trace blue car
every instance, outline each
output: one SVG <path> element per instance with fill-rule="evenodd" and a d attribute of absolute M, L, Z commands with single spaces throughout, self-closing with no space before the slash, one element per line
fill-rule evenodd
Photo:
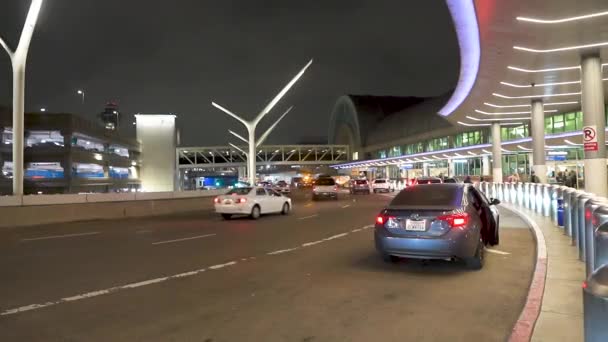
<path fill-rule="evenodd" d="M 401 258 L 463 260 L 470 269 L 482 269 L 484 260 L 484 246 L 498 244 L 499 239 L 497 211 L 492 207 L 498 204 L 499 200 L 488 200 L 475 188 L 470 184 L 450 183 L 432 184 L 415 185 L 402 190 L 376 218 L 375 231 L 375 246 L 384 260 L 393 262 Z"/>

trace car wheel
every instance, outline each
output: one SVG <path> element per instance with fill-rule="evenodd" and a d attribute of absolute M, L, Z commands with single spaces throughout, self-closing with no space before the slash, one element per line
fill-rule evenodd
<path fill-rule="evenodd" d="M 314 201 L 318 200 L 317 199 L 316 195 L 313 194 L 312 199 Z"/>
<path fill-rule="evenodd" d="M 221 214 L 222 218 L 225 220 L 230 220 L 232 218 L 232 214 Z"/>
<path fill-rule="evenodd" d="M 391 255 L 383 253 L 381 255 L 383 261 L 389 263 L 395 263 L 399 261 L 399 257 L 398 257 Z"/>
<path fill-rule="evenodd" d="M 493 246 L 498 245 L 499 245 L 500 241 L 499 226 L 499 219 L 500 221 L 499 217 L 496 222 L 495 234 L 494 239 L 492 244 Z"/>
<path fill-rule="evenodd" d="M 281 213 L 283 215 L 288 215 L 290 211 L 290 206 L 286 201 L 283 205 L 283 207 Z"/>
<path fill-rule="evenodd" d="M 484 263 L 485 257 L 485 250 L 483 241 L 480 238 L 480 241 L 478 245 L 475 253 L 474 256 L 465 259 L 465 262 L 468 269 L 474 270 L 478 270 L 482 269 Z"/>
<path fill-rule="evenodd" d="M 371 192 L 368 190 L 366 194 L 369 195 Z"/>
<path fill-rule="evenodd" d="M 260 207 L 257 205 L 255 205 L 252 209 L 251 216 L 250 214 L 251 219 L 256 220 L 260 217 L 261 213 Z"/>
<path fill-rule="evenodd" d="M 374 188 L 373 193 L 377 193 L 377 190 L 375 189 Z"/>

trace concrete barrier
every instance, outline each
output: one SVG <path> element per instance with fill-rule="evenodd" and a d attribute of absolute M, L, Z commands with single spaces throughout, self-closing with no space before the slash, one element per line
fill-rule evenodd
<path fill-rule="evenodd" d="M 226 192 L 226 190 L 208 190 L 206 191 L 147 193 L 120 193 L 69 195 L 47 195 L 13 196 L 0 197 L 0 228 L 27 226 L 46 224 L 93 220 L 104 220 L 134 217 L 156 216 L 195 211 L 203 209 L 209 210 L 213 208 L 211 198 Z"/>

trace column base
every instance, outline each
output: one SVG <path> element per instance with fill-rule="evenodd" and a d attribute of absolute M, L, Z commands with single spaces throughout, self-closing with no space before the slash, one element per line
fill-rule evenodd
<path fill-rule="evenodd" d="M 503 182 L 503 175 L 502 168 L 493 168 L 493 174 L 492 172 L 493 178 L 493 182 Z"/>
<path fill-rule="evenodd" d="M 584 159 L 584 173 L 585 191 L 591 193 L 595 194 L 602 197 L 607 197 L 608 193 L 608 171 L 605 157 L 595 159 Z"/>
<path fill-rule="evenodd" d="M 533 165 L 533 167 L 532 168 L 538 178 L 541 184 L 542 183 L 547 183 L 547 166 L 545 165 Z"/>

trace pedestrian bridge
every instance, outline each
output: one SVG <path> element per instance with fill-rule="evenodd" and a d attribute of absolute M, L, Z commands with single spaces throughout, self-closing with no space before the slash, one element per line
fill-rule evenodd
<path fill-rule="evenodd" d="M 349 147 L 346 145 L 266 145 L 257 148 L 256 160 L 259 165 L 332 165 L 349 161 Z M 247 156 L 242 152 L 231 146 L 213 146 L 211 147 L 183 147 L 177 148 L 176 161 L 178 170 L 179 169 L 226 167 L 246 167 Z M 236 146 L 244 151 L 248 148 L 245 146 Z"/>

